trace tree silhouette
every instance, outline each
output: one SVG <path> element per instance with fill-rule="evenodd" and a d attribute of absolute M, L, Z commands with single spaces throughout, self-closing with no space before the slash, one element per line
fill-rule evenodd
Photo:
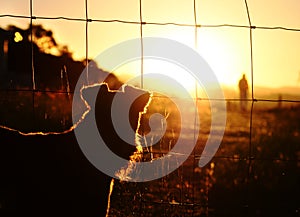
<path fill-rule="evenodd" d="M 26 42 L 31 42 L 31 40 L 38 47 L 39 51 L 44 53 L 56 55 L 56 56 L 65 55 L 71 56 L 72 55 L 69 51 L 68 47 L 65 45 L 61 45 L 57 43 L 54 37 L 53 31 L 45 29 L 41 24 L 37 25 L 33 25 L 24 30 L 12 25 L 8 26 L 8 31 L 20 33 L 23 37 L 23 41 Z M 31 36 L 32 33 L 32 38 Z"/>
<path fill-rule="evenodd" d="M 47 89 L 56 90 L 68 90 L 73 91 L 80 75 L 83 71 L 86 65 L 85 61 L 77 61 L 73 59 L 72 54 L 66 45 L 61 45 L 56 42 L 53 31 L 46 29 L 41 25 L 35 25 L 29 26 L 26 30 L 12 25 L 7 28 L 5 37 L 8 37 L 8 56 L 7 61 L 8 69 L 7 78 L 2 78 L 0 85 L 4 88 L 8 88 L 8 84 L 14 87 L 32 87 L 32 81 L 31 77 L 34 68 L 35 79 L 37 88 L 43 90 Z M 115 76 L 100 69 L 94 61 L 90 62 L 93 68 L 93 83 L 97 83 L 103 81 L 104 78 L 107 77 L 106 81 L 109 85 L 111 89 L 118 89 L 122 84 Z M 65 86 L 67 83 L 68 87 Z"/>
<path fill-rule="evenodd" d="M 57 44 L 53 36 L 53 32 L 50 30 L 48 30 L 44 29 L 42 25 L 33 25 L 32 28 L 32 33 L 33 37 L 32 38 L 34 43 L 39 47 L 41 51 L 46 53 L 50 53 L 51 49 L 56 48 L 57 48 Z"/>

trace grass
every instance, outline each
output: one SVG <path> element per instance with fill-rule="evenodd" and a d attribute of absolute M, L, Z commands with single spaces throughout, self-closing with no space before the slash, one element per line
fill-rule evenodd
<path fill-rule="evenodd" d="M 194 154 L 174 172 L 158 180 L 142 183 L 116 182 L 111 201 L 110 216 L 265 216 L 299 216 L 300 208 L 299 200 L 300 190 L 300 107 L 293 104 L 287 107 L 277 108 L 277 102 L 266 106 L 258 103 L 254 104 L 251 140 L 251 147 L 249 142 L 250 134 L 250 112 L 243 113 L 238 110 L 238 105 L 231 105 L 231 109 L 227 111 L 227 127 L 220 148 L 210 163 L 202 168 L 197 167 L 198 160 L 197 156 L 201 154 L 210 131 L 210 112 L 204 102 L 200 102 L 199 107 L 201 122 L 197 143 Z M 33 102 L 32 92 L 1 92 L 0 99 L 0 124 L 26 132 L 33 131 L 53 131 L 60 132 L 67 129 L 72 125 L 71 118 L 71 110 L 72 100 L 65 94 L 48 94 L 35 93 Z M 155 152 L 152 157 L 162 157 L 174 146 L 180 126 L 177 114 L 173 104 L 157 97 L 150 106 L 146 121 L 152 113 L 158 112 L 164 115 L 169 115 L 169 128 L 161 141 L 145 154 L 144 161 L 149 160 L 150 152 Z M 144 128 L 149 130 L 147 123 Z M 194 139 L 188 135 L 187 139 Z"/>

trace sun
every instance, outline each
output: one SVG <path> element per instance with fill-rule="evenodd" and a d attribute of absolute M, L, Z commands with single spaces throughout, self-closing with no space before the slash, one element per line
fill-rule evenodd
<path fill-rule="evenodd" d="M 162 32 L 157 32 L 157 36 L 168 38 L 179 42 L 195 50 L 208 64 L 214 73 L 218 80 L 221 85 L 231 86 L 235 86 L 242 72 L 249 72 L 249 64 L 248 59 L 244 57 L 248 50 L 245 50 L 245 40 L 242 39 L 245 37 L 244 32 L 228 29 L 222 29 L 200 28 L 195 33 L 195 28 L 186 28 L 180 32 L 177 28 L 170 28 L 169 31 L 161 33 Z"/>
<path fill-rule="evenodd" d="M 170 32 L 163 34 L 160 31 L 158 35 L 149 35 L 152 36 L 157 36 L 174 40 L 189 47 L 199 54 L 207 63 L 216 77 L 220 85 L 235 85 L 236 81 L 236 76 L 232 76 L 235 72 L 234 65 L 232 62 L 234 52 L 231 46 L 230 50 L 223 38 L 211 32 L 203 31 L 199 32 L 196 41 L 195 38 L 195 33 L 193 27 L 187 30 L 189 31 Z M 157 58 L 145 57 L 143 61 L 143 69 L 141 69 L 141 60 L 134 60 L 124 64 L 115 69 L 114 72 L 119 78 L 125 77 L 123 81 L 133 77 L 140 76 L 142 70 L 144 75 L 153 73 L 168 77 L 182 86 L 192 97 L 203 95 L 204 91 L 202 84 L 197 83 L 195 78 L 193 76 L 185 67 L 171 61 Z M 142 83 L 141 79 L 135 79 L 131 81 L 133 85 L 155 91 L 162 92 L 168 92 L 168 95 L 174 95 L 179 96 L 182 94 L 175 88 L 170 92 L 167 86 L 171 83 L 165 80 L 161 81 L 158 79 L 148 79 L 145 77 Z M 195 91 L 197 88 L 197 95 Z"/>
<path fill-rule="evenodd" d="M 166 60 L 154 58 L 145 58 L 143 61 L 143 88 L 149 90 L 158 92 L 172 96 L 180 97 L 185 96 L 180 90 L 184 89 L 190 95 L 194 96 L 195 87 L 196 83 L 195 78 L 183 67 L 175 63 Z M 135 86 L 141 87 L 140 77 L 141 75 L 141 64 L 140 60 L 136 60 L 125 64 L 113 71 L 118 77 L 122 79 L 122 77 L 126 79 L 126 82 Z M 177 87 L 180 85 L 180 88 Z"/>
<path fill-rule="evenodd" d="M 174 39 L 196 50 L 199 54 L 208 64 L 215 74 L 220 83 L 225 84 L 231 84 L 236 82 L 231 74 L 235 71 L 233 64 L 235 57 L 236 53 L 237 53 L 234 46 L 231 46 L 232 41 L 226 37 L 226 36 L 222 31 L 221 33 L 207 30 L 206 29 L 202 29 L 197 31 L 197 40 L 195 40 L 195 31 L 193 36 L 192 32 L 184 32 L 171 37 L 175 38 Z M 190 36 L 191 33 L 193 37 Z"/>

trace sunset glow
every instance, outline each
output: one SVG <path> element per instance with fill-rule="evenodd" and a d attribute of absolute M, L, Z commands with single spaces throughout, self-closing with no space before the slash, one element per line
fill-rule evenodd
<path fill-rule="evenodd" d="M 197 50 L 210 65 L 216 74 L 221 83 L 228 86 L 236 86 L 238 80 L 244 72 L 249 80 L 251 76 L 249 29 L 245 28 L 222 27 L 218 28 L 208 28 L 204 25 L 228 24 L 241 25 L 245 26 L 249 25 L 244 2 L 236 0 L 224 1 L 219 0 L 213 2 L 197 1 L 197 22 L 205 27 L 198 29 L 197 48 L 195 41 L 195 27 L 183 26 L 177 26 L 143 25 L 143 36 L 165 37 L 179 41 Z M 276 87 L 289 86 L 299 86 L 298 80 L 300 68 L 298 59 L 300 47 L 299 42 L 299 33 L 295 31 L 253 29 L 254 73 L 254 86 Z M 294 0 L 284 1 L 256 1 L 249 1 L 249 8 L 252 21 L 252 25 L 258 26 L 296 28 L 300 27 L 300 16 L 298 12 L 300 8 L 299 1 Z M 88 27 L 88 52 L 89 58 L 94 58 L 104 50 L 125 40 L 140 37 L 140 26 L 135 24 L 91 22 Z M 144 22 L 153 22 L 189 24 L 194 24 L 193 1 L 167 1 L 143 1 L 143 8 L 142 13 Z M 84 59 L 86 54 L 85 22 L 77 22 L 62 20 L 55 20 L 35 19 L 33 24 L 41 24 L 54 32 L 54 36 L 60 44 L 67 45 L 76 59 Z M 88 6 L 88 15 L 90 19 L 110 20 L 115 19 L 129 21 L 139 21 L 139 1 L 131 0 L 125 2 L 117 0 L 111 1 L 102 1 L 90 0 Z M 51 4 L 36 0 L 33 4 L 33 15 L 48 17 L 65 17 L 86 19 L 84 1 L 72 1 L 72 11 L 68 1 L 51 1 Z M 28 1 L 18 0 L 1 2 L 0 14 L 11 14 L 29 16 L 30 12 Z M 30 20 L 25 18 L 14 19 L 3 16 L 0 20 L 0 26 L 4 29 L 7 25 L 12 24 L 27 28 Z M 137 72 L 129 72 L 134 74 Z"/>

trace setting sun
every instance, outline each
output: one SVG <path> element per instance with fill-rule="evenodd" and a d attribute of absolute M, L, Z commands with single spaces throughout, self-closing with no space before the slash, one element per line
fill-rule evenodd
<path fill-rule="evenodd" d="M 197 39 L 192 37 L 194 33 L 195 29 L 189 29 L 183 32 L 172 32 L 165 37 L 171 38 L 189 46 L 197 51 L 201 56 L 210 66 L 217 77 L 220 83 L 231 86 L 236 85 L 239 74 L 248 69 L 246 64 L 242 61 L 238 61 L 237 53 L 239 52 L 238 41 L 235 39 L 238 39 L 237 36 L 231 38 L 229 34 L 224 34 L 224 32 L 220 34 L 215 34 L 215 31 L 211 31 L 204 29 L 199 28 L 197 31 Z M 235 64 L 231 63 L 235 62 Z"/>
<path fill-rule="evenodd" d="M 228 86 L 236 87 L 238 79 L 244 72 L 249 79 L 251 75 L 249 29 L 240 27 L 249 25 L 244 3 L 236 0 L 207 2 L 200 0 L 196 2 L 198 28 L 197 49 L 195 45 L 195 28 L 191 26 L 169 25 L 160 25 L 146 24 L 156 22 L 163 23 L 194 24 L 193 2 L 181 1 L 175 2 L 170 0 L 160 1 L 154 0 L 152 1 L 143 1 L 142 20 L 146 23 L 142 28 L 144 37 L 164 37 L 176 40 L 197 50 L 210 65 L 221 83 Z M 254 74 L 254 86 L 272 87 L 299 86 L 298 75 L 300 68 L 297 59 L 299 49 L 298 36 L 296 31 L 289 32 L 278 29 L 273 31 L 257 28 L 253 30 Z M 129 24 L 120 22 L 91 22 L 88 27 L 88 44 L 86 42 L 85 23 L 59 20 L 36 19 L 33 24 L 41 24 L 54 32 L 58 42 L 67 45 L 76 59 L 82 59 L 86 57 L 85 45 L 88 45 L 88 58 L 93 59 L 100 53 L 113 45 L 126 40 L 140 37 L 140 25 Z M 285 2 L 275 2 L 268 0 L 263 4 L 258 1 L 252 1 L 248 3 L 253 25 L 274 27 L 281 26 L 293 29 L 299 27 L 299 2 L 292 0 Z M 112 1 L 101 1 L 89 0 L 88 13 L 90 20 L 111 20 L 116 19 L 130 22 L 139 20 L 139 6 L 138 1 L 132 0 L 124 2 L 116 0 Z M 61 5 L 61 8 L 70 8 L 65 1 L 55 0 L 45 6 L 44 2 L 38 1 L 33 1 L 33 16 L 46 16 L 78 18 L 85 18 L 84 4 L 81 0 L 73 2 L 72 10 L 58 10 L 57 5 Z M 19 0 L 7 2 L 0 8 L 0 13 L 5 14 L 9 13 L 16 14 L 28 15 L 28 1 Z M 4 17 L 0 20 L 3 27 L 12 23 L 22 26 L 28 26 L 29 19 L 11 19 Z M 232 23 L 236 27 L 227 27 L 211 28 L 206 26 Z M 272 10 L 265 10 L 265 5 L 272 5 Z"/>
<path fill-rule="evenodd" d="M 143 68 L 144 75 L 151 74 L 163 75 L 175 80 L 179 84 L 192 94 L 194 93 L 195 83 L 195 78 L 185 69 L 178 65 L 174 63 L 164 60 L 156 59 L 152 59 L 144 59 Z M 134 61 L 123 65 L 114 71 L 114 73 L 122 78 L 122 75 L 127 75 L 132 78 L 136 76 L 139 76 L 141 68 L 140 65 L 140 61 Z M 175 88 L 173 91 L 175 92 L 170 93 L 166 87 L 169 84 L 165 81 L 161 81 L 157 80 L 156 81 L 149 79 L 144 79 L 144 88 L 155 91 L 162 92 L 170 94 L 176 96 L 180 96 L 180 92 L 177 92 Z M 132 85 L 140 87 L 140 80 L 135 79 L 132 81 L 128 80 Z"/>

